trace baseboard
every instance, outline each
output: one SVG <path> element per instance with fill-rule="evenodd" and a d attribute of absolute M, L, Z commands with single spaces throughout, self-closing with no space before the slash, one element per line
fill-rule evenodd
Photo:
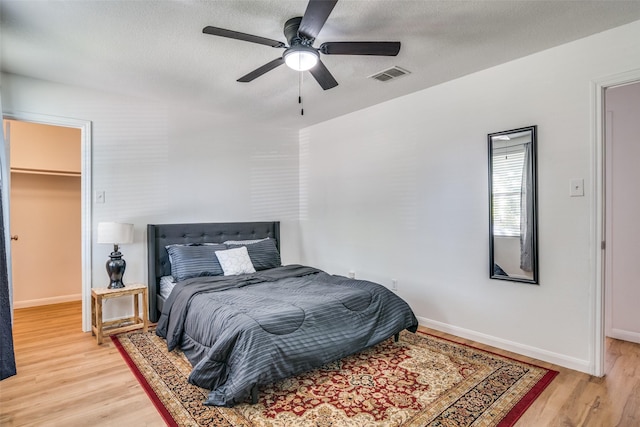
<path fill-rule="evenodd" d="M 606 335 L 612 338 L 631 342 L 640 344 L 640 333 L 629 331 L 612 328 L 610 332 Z"/>
<path fill-rule="evenodd" d="M 13 308 L 16 309 L 47 305 L 55 304 L 74 301 L 81 301 L 82 297 L 82 294 L 75 294 L 71 295 L 67 295 L 38 299 L 21 301 L 14 301 Z"/>
<path fill-rule="evenodd" d="M 521 343 L 515 342 L 484 334 L 471 330 L 451 325 L 422 317 L 418 317 L 419 324 L 426 327 L 491 346 L 543 361 L 567 368 L 590 374 L 592 365 L 588 360 L 579 359 L 530 346 Z"/>

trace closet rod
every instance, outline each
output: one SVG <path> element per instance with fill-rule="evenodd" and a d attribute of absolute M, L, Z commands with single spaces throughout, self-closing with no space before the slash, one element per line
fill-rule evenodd
<path fill-rule="evenodd" d="M 82 173 L 78 172 L 63 171 L 49 170 L 38 169 L 20 168 L 10 168 L 11 172 L 14 173 L 30 174 L 43 175 L 67 176 L 72 177 L 80 177 Z"/>

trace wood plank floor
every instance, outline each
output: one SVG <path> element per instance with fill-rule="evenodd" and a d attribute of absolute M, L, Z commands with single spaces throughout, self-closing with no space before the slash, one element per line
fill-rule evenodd
<path fill-rule="evenodd" d="M 14 311 L 14 343 L 18 375 L 0 381 L 0 426 L 165 426 L 164 422 L 109 338 L 99 347 L 90 332 L 81 332 L 81 302 L 73 302 L 47 306 L 19 309 Z"/>
<path fill-rule="evenodd" d="M 18 375 L 0 382 L 0 426 L 160 426 L 165 425 L 153 405 L 109 339 L 100 347 L 91 334 L 81 332 L 81 303 L 66 303 L 48 306 L 15 310 L 14 337 Z M 431 333 L 560 371 L 556 378 L 517 423 L 516 427 L 533 426 L 554 426 L 633 427 L 640 426 L 640 345 L 616 340 L 607 339 L 607 377 L 597 378 L 434 331 L 427 330 Z"/>

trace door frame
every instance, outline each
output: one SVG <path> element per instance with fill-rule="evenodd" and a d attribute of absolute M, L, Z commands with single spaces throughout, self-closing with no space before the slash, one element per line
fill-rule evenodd
<path fill-rule="evenodd" d="M 636 69 L 595 80 L 591 82 L 592 127 L 591 148 L 592 167 L 591 182 L 592 194 L 591 211 L 593 212 L 590 226 L 592 239 L 591 245 L 592 251 L 591 257 L 593 261 L 591 267 L 591 295 L 590 299 L 592 308 L 590 323 L 594 338 L 590 344 L 590 350 L 592 363 L 590 368 L 591 374 L 600 377 L 605 376 L 605 329 L 606 303 L 605 299 L 606 289 L 606 231 L 606 184 L 605 180 L 606 144 L 606 117 L 605 92 L 607 88 L 626 85 L 640 81 L 640 69 Z"/>
<path fill-rule="evenodd" d="M 91 330 L 91 308 L 90 303 L 91 287 L 92 233 L 92 186 L 91 182 L 92 174 L 91 150 L 92 146 L 92 121 L 40 114 L 20 112 L 2 112 L 3 118 L 11 120 L 79 129 L 81 134 L 81 229 L 82 303 L 82 331 L 86 332 Z"/>

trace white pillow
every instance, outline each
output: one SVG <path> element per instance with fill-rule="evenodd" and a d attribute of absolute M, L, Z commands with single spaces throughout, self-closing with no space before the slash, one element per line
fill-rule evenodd
<path fill-rule="evenodd" d="M 248 253 L 247 248 L 245 246 L 237 248 L 220 251 L 214 251 L 222 268 L 225 276 L 253 273 L 256 273 Z"/>

